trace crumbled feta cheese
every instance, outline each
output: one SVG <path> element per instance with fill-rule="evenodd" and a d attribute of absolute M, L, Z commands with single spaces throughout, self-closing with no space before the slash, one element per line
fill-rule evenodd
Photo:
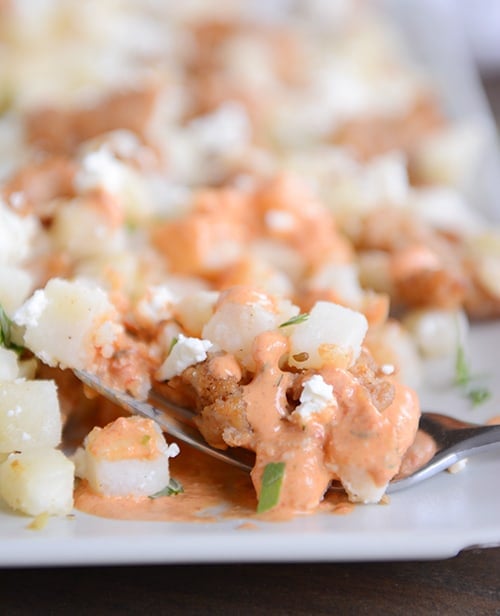
<path fill-rule="evenodd" d="M 220 154 L 233 152 L 248 144 L 250 140 L 251 127 L 247 112 L 243 106 L 235 102 L 227 102 L 210 114 L 196 118 L 188 126 L 188 130 L 202 150 Z"/>
<path fill-rule="evenodd" d="M 467 458 L 458 461 L 453 464 L 449 467 L 447 469 L 448 473 L 455 474 L 464 470 L 467 464 Z"/>
<path fill-rule="evenodd" d="M 172 317 L 172 305 L 178 299 L 167 285 L 159 285 L 148 288 L 145 296 L 138 302 L 136 310 L 137 316 L 144 325 L 153 325 Z"/>
<path fill-rule="evenodd" d="M 286 232 L 292 230 L 296 225 L 296 220 L 294 216 L 289 212 L 284 211 L 280 210 L 273 209 L 266 211 L 265 218 L 265 223 L 268 228 L 273 231 L 280 232 Z"/>
<path fill-rule="evenodd" d="M 380 370 L 384 375 L 389 376 L 395 373 L 395 366 L 392 364 L 384 364 L 380 366 Z"/>
<path fill-rule="evenodd" d="M 37 289 L 31 297 L 14 313 L 13 321 L 18 325 L 28 327 L 37 327 L 41 316 L 48 304 L 48 300 L 46 296 L 45 291 L 41 289 Z"/>
<path fill-rule="evenodd" d="M 207 358 L 207 353 L 213 346 L 211 341 L 197 338 L 187 337 L 180 333 L 176 342 L 165 360 L 156 373 L 156 378 L 161 381 L 170 379 L 182 373 L 187 367 L 203 361 Z"/>
<path fill-rule="evenodd" d="M 113 194 L 118 193 L 122 188 L 124 181 L 124 165 L 117 160 L 106 147 L 102 147 L 96 151 L 91 152 L 84 156 L 81 162 L 81 168 L 77 173 L 74 181 L 75 187 L 78 192 L 86 192 L 98 188 L 103 188 Z"/>
<path fill-rule="evenodd" d="M 305 424 L 315 418 L 319 417 L 328 407 L 332 407 L 336 405 L 336 399 L 333 392 L 333 386 L 325 382 L 322 376 L 316 374 L 304 382 L 302 392 L 300 398 L 300 403 L 292 413 L 292 417 L 298 417 L 301 423 Z"/>

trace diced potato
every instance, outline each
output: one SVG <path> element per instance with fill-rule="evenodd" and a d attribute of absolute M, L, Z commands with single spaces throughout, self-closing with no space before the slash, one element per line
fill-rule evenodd
<path fill-rule="evenodd" d="M 26 514 L 35 516 L 45 512 L 51 515 L 64 515 L 70 513 L 73 506 L 74 464 L 59 450 L 46 447 L 20 453 L 13 453 L 0 466 L 0 494 L 9 506 Z"/>
<path fill-rule="evenodd" d="M 32 239 L 36 230 L 36 222 L 34 217 L 22 217 L 17 214 L 0 201 L 0 264 L 9 265 L 15 265 L 27 258 L 30 252 Z"/>
<path fill-rule="evenodd" d="M 359 282 L 359 276 L 357 267 L 353 264 L 340 264 L 333 262 L 327 262 L 318 269 L 310 279 L 309 283 L 312 288 L 319 289 L 333 289 L 339 297 L 350 306 L 357 309 L 362 304 L 364 293 Z"/>
<path fill-rule="evenodd" d="M 493 227 L 469 238 L 467 249 L 467 255 L 476 278 L 480 285 L 497 300 L 500 298 L 500 233 L 498 228 Z"/>
<path fill-rule="evenodd" d="M 24 451 L 42 447 L 54 447 L 58 445 L 61 439 L 61 432 L 62 428 L 59 404 L 55 383 L 51 381 L 44 380 L 32 381 L 16 380 L 16 381 L 0 381 L 0 452 Z"/>
<path fill-rule="evenodd" d="M 299 368 L 319 368 L 327 364 L 332 364 L 339 367 L 345 368 L 353 365 L 360 353 L 362 344 L 368 328 L 366 317 L 360 313 L 345 307 L 329 302 L 320 301 L 316 303 L 310 312 L 308 319 L 290 326 L 290 343 L 289 364 Z"/>
<path fill-rule="evenodd" d="M 195 293 L 188 295 L 180 300 L 175 307 L 175 314 L 176 318 L 189 336 L 201 337 L 203 328 L 213 314 L 215 305 L 219 297 L 219 293 L 215 291 L 206 291 L 202 290 Z"/>
<path fill-rule="evenodd" d="M 464 342 L 468 328 L 467 317 L 463 311 L 449 310 L 436 310 L 421 310 L 410 312 L 404 320 L 404 324 L 412 335 L 421 353 L 426 357 L 442 357 L 456 354 L 457 348 Z"/>
<path fill-rule="evenodd" d="M 17 359 L 17 355 L 14 351 L 0 347 L 0 381 L 7 381 L 16 379 L 19 375 L 19 369 Z"/>
<path fill-rule="evenodd" d="M 121 233 L 111 223 L 108 219 L 105 212 L 101 212 L 98 208 L 87 205 L 85 201 L 74 200 L 64 204 L 64 207 L 59 208 L 51 230 L 57 246 L 76 258 L 82 258 L 102 254 L 108 254 L 116 250 L 121 246 L 123 238 Z"/>
<path fill-rule="evenodd" d="M 408 330 L 395 320 L 391 319 L 369 331 L 364 344 L 371 352 L 375 360 L 387 374 L 394 373 L 400 381 L 413 388 L 418 388 L 421 383 L 422 375 L 422 360 L 415 340 Z"/>
<path fill-rule="evenodd" d="M 109 301 L 105 292 L 100 288 L 90 286 L 79 281 L 69 281 L 53 278 L 48 283 L 44 290 L 39 290 L 13 315 L 14 322 L 25 327 L 24 342 L 42 361 L 52 366 L 57 365 L 79 369 L 87 367 L 93 360 L 97 347 L 105 350 L 108 346 L 111 353 L 114 339 L 121 331 L 117 321 L 117 311 Z"/>
<path fill-rule="evenodd" d="M 18 363 L 19 375 L 18 373 L 19 378 L 30 380 L 35 379 L 39 365 L 39 361 L 34 357 L 29 357 L 31 358 L 19 360 Z"/>
<path fill-rule="evenodd" d="M 163 433 L 156 423 L 149 419 L 138 417 L 121 417 L 103 428 L 95 427 L 85 439 L 84 448 L 77 451 L 77 475 L 84 477 L 94 492 L 109 496 L 149 496 L 165 488 L 169 482 L 169 458 L 179 454 L 179 447 L 174 443 L 167 445 Z"/>
<path fill-rule="evenodd" d="M 428 183 L 453 185 L 462 188 L 468 188 L 467 184 L 474 176 L 479 164 L 484 158 L 490 133 L 488 127 L 478 122 L 465 122 L 461 124 L 454 124 L 422 140 L 413 156 L 413 162 L 414 170 L 420 179 L 424 180 Z"/>
<path fill-rule="evenodd" d="M 33 280 L 30 274 L 25 270 L 18 267 L 4 265 L 0 265 L 0 304 L 10 316 L 26 300 L 32 290 L 33 284 Z"/>
<path fill-rule="evenodd" d="M 249 369 L 253 369 L 252 347 L 256 336 L 266 331 L 271 331 L 277 328 L 284 322 L 298 314 L 299 309 L 287 300 L 276 301 L 265 294 L 245 287 L 236 287 L 222 294 L 214 314 L 202 330 L 202 337 L 209 340 L 222 349 L 233 354 Z"/>

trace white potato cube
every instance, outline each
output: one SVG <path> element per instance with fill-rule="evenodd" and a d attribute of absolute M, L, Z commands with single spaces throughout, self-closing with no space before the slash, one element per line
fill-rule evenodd
<path fill-rule="evenodd" d="M 19 267 L 4 265 L 0 265 L 0 304 L 10 316 L 27 298 L 31 292 L 33 287 L 33 280 L 31 275 L 27 272 Z"/>
<path fill-rule="evenodd" d="M 361 351 L 361 346 L 368 328 L 366 317 L 360 313 L 345 307 L 329 302 L 320 301 L 316 303 L 310 312 L 308 319 L 290 326 L 290 342 L 289 365 L 299 368 L 320 368 L 325 365 L 332 364 L 338 367 L 347 368 L 354 364 Z"/>
<path fill-rule="evenodd" d="M 254 361 L 252 355 L 252 349 L 255 338 L 263 332 L 275 330 L 284 322 L 298 314 L 299 308 L 287 300 L 277 298 L 247 287 L 235 287 L 222 293 L 214 314 L 205 326 L 202 333 L 204 339 L 208 339 L 221 349 L 233 354 L 250 370 L 254 367 Z"/>
<path fill-rule="evenodd" d="M 64 203 L 64 207 L 59 208 L 51 229 L 51 233 L 57 246 L 75 258 L 79 259 L 102 254 L 109 255 L 109 253 L 117 251 L 123 244 L 124 237 L 105 211 L 100 210 L 91 204 L 87 204 L 84 200 L 75 200 Z"/>
<path fill-rule="evenodd" d="M 43 290 L 37 290 L 34 294 L 13 316 L 14 323 L 25 327 L 24 344 L 48 365 L 84 369 L 91 364 L 98 347 L 104 355 L 111 355 L 115 339 L 123 331 L 117 321 L 118 316 L 117 312 L 102 289 L 90 286 L 80 281 L 68 281 L 52 278 Z"/>
<path fill-rule="evenodd" d="M 438 132 L 433 132 L 430 137 L 423 139 L 414 155 L 414 164 L 417 174 L 428 183 L 453 185 L 463 189 L 469 187 L 469 183 L 478 170 L 478 166 L 484 159 L 490 137 L 490 128 L 481 122 L 473 121 L 469 122 L 456 123 Z"/>
<path fill-rule="evenodd" d="M 371 475 L 366 469 L 355 466 L 347 466 L 342 468 L 341 477 L 342 486 L 346 491 L 351 502 L 357 502 L 366 504 L 379 502 L 387 488 L 387 484 L 377 485 Z"/>
<path fill-rule="evenodd" d="M 69 514 L 73 507 L 74 465 L 61 451 L 50 448 L 39 448 L 31 451 L 11 454 L 0 466 L 0 494 L 9 506 L 26 514 L 35 516 L 44 513 L 52 515 L 62 515 Z"/>
<path fill-rule="evenodd" d="M 1 347 L 0 348 L 0 381 L 8 381 L 13 380 L 17 378 L 19 374 L 19 368 L 17 359 L 17 355 L 14 351 Z"/>
<path fill-rule="evenodd" d="M 468 252 L 468 256 L 471 262 L 476 276 L 481 285 L 492 295 L 497 299 L 500 298 L 500 233 L 497 228 L 493 228 L 478 234 L 469 239 Z"/>
<path fill-rule="evenodd" d="M 20 263 L 29 256 L 31 248 L 32 239 L 36 229 L 36 222 L 34 217 L 23 217 L 17 214 L 0 201 L 0 264 L 11 265 L 15 265 Z"/>
<path fill-rule="evenodd" d="M 485 222 L 482 216 L 476 211 L 472 207 L 458 190 L 448 186 L 433 186 L 413 190 L 409 201 L 409 205 L 415 213 L 419 217 L 432 227 L 441 231 L 454 233 L 463 236 L 469 236 L 479 232 L 484 228 Z"/>
<path fill-rule="evenodd" d="M 175 315 L 177 320 L 188 334 L 192 336 L 201 337 L 203 328 L 213 314 L 216 303 L 220 294 L 216 291 L 208 291 L 202 290 L 183 297 L 175 306 Z"/>
<path fill-rule="evenodd" d="M 315 289 L 332 289 L 343 301 L 348 303 L 350 307 L 357 308 L 363 303 L 364 292 L 360 285 L 358 269 L 355 264 L 341 264 L 333 262 L 329 262 L 320 267 L 309 280 L 309 285 Z"/>
<path fill-rule="evenodd" d="M 0 381 L 0 452 L 24 451 L 42 447 L 54 447 L 58 445 L 61 439 L 61 432 L 62 428 L 59 404 L 55 383 L 47 380 L 28 381 L 20 380 L 13 381 Z"/>
<path fill-rule="evenodd" d="M 161 430 L 156 423 L 149 419 L 136 417 L 121 417 L 103 428 L 95 427 L 85 439 L 83 450 L 79 450 L 77 458 L 77 473 L 88 481 L 90 488 L 97 493 L 108 496 L 149 496 L 164 489 L 169 484 L 169 458 L 177 455 L 180 451 L 176 444 L 167 445 Z"/>
<path fill-rule="evenodd" d="M 430 309 L 414 311 L 408 314 L 404 321 L 404 325 L 411 333 L 421 353 L 426 357 L 444 357 L 456 354 L 457 348 L 464 343 L 468 329 L 468 319 L 463 311 Z"/>

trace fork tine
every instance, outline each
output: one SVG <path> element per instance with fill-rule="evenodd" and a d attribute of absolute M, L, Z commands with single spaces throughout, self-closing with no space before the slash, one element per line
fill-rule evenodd
<path fill-rule="evenodd" d="M 85 384 L 108 399 L 117 404 L 132 414 L 137 414 L 155 421 L 166 433 L 203 452 L 224 462 L 232 464 L 249 473 L 252 467 L 250 452 L 235 449 L 227 450 L 219 450 L 209 445 L 203 438 L 198 430 L 191 425 L 194 414 L 192 411 L 171 403 L 162 396 L 156 393 L 153 398 L 161 405 L 161 409 L 146 402 L 140 401 L 125 393 L 106 386 L 95 376 L 87 372 L 79 370 L 74 370 L 75 375 Z M 182 421 L 175 417 L 175 413 L 179 417 L 183 417 Z"/>

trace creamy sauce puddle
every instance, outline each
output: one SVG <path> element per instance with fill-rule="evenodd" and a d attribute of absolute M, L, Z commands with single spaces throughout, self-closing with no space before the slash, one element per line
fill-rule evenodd
<path fill-rule="evenodd" d="M 256 514 L 257 501 L 250 476 L 243 471 L 198 452 L 184 445 L 179 459 L 175 458 L 170 463 L 172 477 L 181 482 L 185 491 L 181 494 L 153 499 L 147 498 L 138 499 L 100 496 L 91 491 L 83 480 L 77 487 L 75 493 L 75 507 L 81 511 L 96 516 L 113 519 L 141 521 L 200 522 L 215 522 L 225 520 L 246 518 L 267 521 L 281 521 L 293 518 L 297 515 L 297 511 L 268 512 L 264 514 Z M 329 492 L 315 511 L 319 513 L 345 514 L 353 510 L 354 506 L 348 502 L 346 494 L 340 492 Z M 241 528 L 247 527 L 242 523 Z"/>

